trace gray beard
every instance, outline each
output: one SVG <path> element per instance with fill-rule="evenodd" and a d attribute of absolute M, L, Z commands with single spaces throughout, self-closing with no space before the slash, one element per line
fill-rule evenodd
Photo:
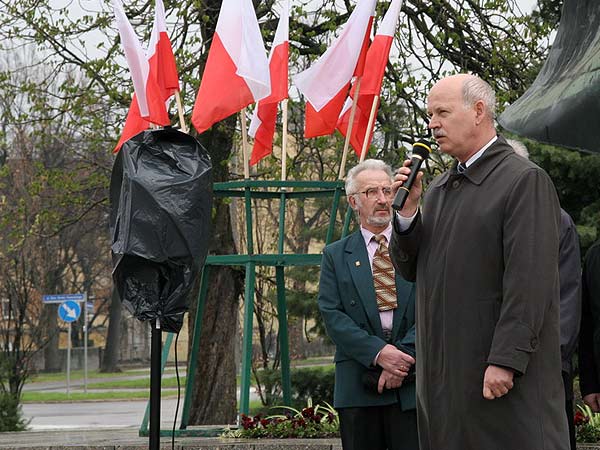
<path fill-rule="evenodd" d="M 391 220 L 391 213 L 388 217 L 370 216 L 367 218 L 367 222 L 371 225 L 378 226 L 383 226 L 389 224 Z"/>

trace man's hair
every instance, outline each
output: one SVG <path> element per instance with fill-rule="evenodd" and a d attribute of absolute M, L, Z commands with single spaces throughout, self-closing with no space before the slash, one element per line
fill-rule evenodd
<path fill-rule="evenodd" d="M 345 187 L 346 195 L 348 196 L 357 192 L 356 180 L 355 179 L 358 174 L 365 170 L 380 170 L 386 172 L 390 178 L 390 181 L 393 177 L 393 173 L 390 166 L 384 162 L 380 160 L 371 159 L 367 159 L 353 167 L 353 168 L 349 170 L 346 178 Z"/>
<path fill-rule="evenodd" d="M 526 146 L 521 142 L 517 140 L 511 139 L 507 139 L 507 143 L 512 147 L 516 154 L 526 159 L 529 159 L 529 153 Z"/>
<path fill-rule="evenodd" d="M 496 98 L 493 88 L 484 80 L 476 76 L 470 76 L 464 81 L 463 88 L 463 99 L 465 107 L 472 107 L 477 101 L 482 100 L 484 103 L 489 115 L 489 119 L 493 122 L 495 118 Z"/>

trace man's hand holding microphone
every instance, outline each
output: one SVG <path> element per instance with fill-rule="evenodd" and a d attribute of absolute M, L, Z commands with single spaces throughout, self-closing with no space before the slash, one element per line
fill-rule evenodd
<path fill-rule="evenodd" d="M 413 153 L 410 160 L 406 160 L 401 168 L 397 169 L 392 187 L 396 193 L 392 206 L 402 217 L 409 218 L 414 216 L 417 211 L 419 202 L 422 192 L 422 182 L 423 172 L 419 171 L 422 162 L 428 158 L 431 152 L 431 148 L 428 142 L 421 140 L 413 144 Z"/>

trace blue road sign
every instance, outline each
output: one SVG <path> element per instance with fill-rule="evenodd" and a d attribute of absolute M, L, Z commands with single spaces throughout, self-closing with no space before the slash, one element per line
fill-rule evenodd
<path fill-rule="evenodd" d="M 47 295 L 43 295 L 42 298 L 43 303 L 62 303 L 68 301 L 83 302 L 87 296 L 83 293 L 78 293 L 76 294 L 63 294 Z"/>
<path fill-rule="evenodd" d="M 66 322 L 71 322 L 76 321 L 79 317 L 81 312 L 81 308 L 78 302 L 70 300 L 64 302 L 59 306 L 58 311 L 59 318 Z"/>

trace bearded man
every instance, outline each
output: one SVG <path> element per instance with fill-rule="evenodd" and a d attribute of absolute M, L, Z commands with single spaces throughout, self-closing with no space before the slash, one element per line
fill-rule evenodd
<path fill-rule="evenodd" d="M 412 367 L 415 361 L 414 299 L 413 286 L 394 272 L 387 248 L 392 232 L 391 221 L 392 215 L 391 204 L 393 197 L 391 168 L 381 161 L 370 159 L 359 164 L 348 172 L 345 187 L 349 204 L 358 215 L 360 230 L 326 247 L 322 258 L 318 303 L 328 334 L 336 346 L 334 405 L 339 413 L 341 437 L 344 450 L 418 450 L 418 442 L 415 409 L 415 385 Z"/>

